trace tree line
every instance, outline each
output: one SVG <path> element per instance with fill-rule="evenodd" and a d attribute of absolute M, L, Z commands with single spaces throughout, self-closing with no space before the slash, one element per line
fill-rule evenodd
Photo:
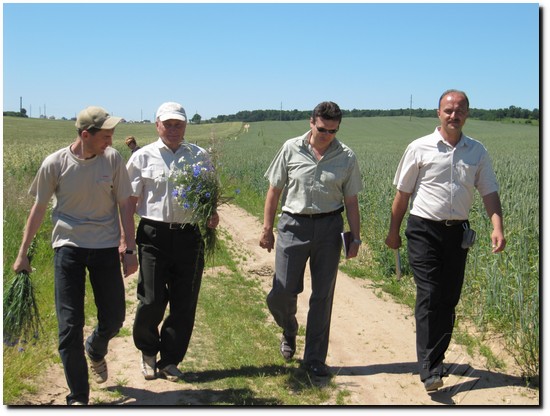
<path fill-rule="evenodd" d="M 276 120 L 285 121 L 289 121 L 309 119 L 311 115 L 311 111 L 301 111 L 296 110 L 263 110 L 241 111 L 231 115 L 219 115 L 203 122 L 215 123 L 240 121 L 241 122 L 276 121 Z M 530 110 L 519 107 L 511 106 L 508 108 L 487 110 L 472 108 L 470 110 L 470 118 L 489 121 L 496 121 L 507 119 L 539 120 L 539 109 Z M 429 117 L 434 117 L 437 113 L 437 109 L 405 109 L 378 110 L 361 110 L 357 109 L 349 110 L 342 110 L 343 117 L 369 117 L 392 116 Z"/>
<path fill-rule="evenodd" d="M 305 120 L 309 119 L 311 115 L 311 111 L 300 111 L 295 109 L 293 110 L 263 110 L 241 111 L 231 115 L 219 115 L 208 120 L 203 120 L 199 114 L 195 114 L 191 120 L 191 122 L 198 124 L 202 122 L 209 123 L 234 122 L 285 121 Z M 528 123 L 534 120 L 539 121 L 539 109 L 529 110 L 514 106 L 501 109 L 489 109 L 491 110 L 470 108 L 470 118 L 488 121 L 499 121 L 505 119 L 523 119 Z M 434 117 L 437 113 L 437 109 L 405 109 L 378 110 L 361 110 L 357 109 L 349 110 L 342 110 L 343 117 L 369 117 L 392 116 L 427 117 Z M 22 117 L 28 117 L 26 109 L 22 108 L 20 112 L 8 111 L 3 112 L 3 116 Z"/>

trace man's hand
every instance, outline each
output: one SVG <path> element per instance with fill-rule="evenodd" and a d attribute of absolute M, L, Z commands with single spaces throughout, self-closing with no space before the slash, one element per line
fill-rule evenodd
<path fill-rule="evenodd" d="M 219 222 L 219 215 L 218 213 L 214 213 L 208 220 L 207 225 L 208 228 L 215 228 L 218 226 Z"/>
<path fill-rule="evenodd" d="M 125 277 L 127 277 L 133 274 L 137 271 L 138 267 L 138 263 L 137 256 L 136 254 L 131 254 L 121 253 L 121 260 L 123 267 L 124 278 Z"/>
<path fill-rule="evenodd" d="M 259 245 L 263 248 L 268 250 L 268 252 L 272 252 L 270 251 L 274 248 L 274 244 L 275 238 L 272 229 L 266 230 L 265 228 L 262 232 L 260 239 Z"/>

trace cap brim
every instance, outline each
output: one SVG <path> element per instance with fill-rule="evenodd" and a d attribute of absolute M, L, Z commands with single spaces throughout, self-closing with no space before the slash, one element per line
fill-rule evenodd
<path fill-rule="evenodd" d="M 186 117 L 178 113 L 169 113 L 159 116 L 159 119 L 160 121 L 164 121 L 174 119 L 183 121 L 187 121 Z"/>
<path fill-rule="evenodd" d="M 110 116 L 103 124 L 101 127 L 101 129 L 111 129 L 116 127 L 116 126 L 122 119 L 123 118 L 119 117 Z"/>

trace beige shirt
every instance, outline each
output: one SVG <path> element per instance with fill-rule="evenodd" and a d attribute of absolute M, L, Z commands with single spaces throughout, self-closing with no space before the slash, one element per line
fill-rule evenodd
<path fill-rule="evenodd" d="M 53 220 L 52 247 L 71 246 L 87 248 L 107 248 L 118 247 L 120 242 L 119 212 L 117 204 L 130 196 L 131 190 L 129 179 L 122 157 L 115 149 L 108 147 L 103 155 L 98 155 L 91 159 L 84 160 L 77 158 L 71 151 L 69 146 L 48 156 L 43 162 L 28 192 L 35 197 L 38 203 L 47 204 L 53 196 L 52 222 Z"/>
<path fill-rule="evenodd" d="M 343 197 L 357 195 L 363 188 L 361 176 L 357 160 L 353 151 L 335 138 L 321 160 L 317 160 L 309 145 L 310 130 L 302 136 L 287 140 L 274 158 L 265 175 L 273 187 L 280 189 L 284 189 L 281 202 L 282 210 L 288 212 L 296 214 L 312 214 L 332 212 L 343 207 Z"/>
<path fill-rule="evenodd" d="M 133 190 L 132 196 L 138 197 L 137 213 L 140 217 L 156 221 L 182 223 L 194 223 L 193 213 L 192 209 L 185 209 L 177 203 L 172 195 L 174 188 L 174 184 L 170 179 L 170 170 L 180 168 L 184 165 L 196 163 L 200 161 L 211 162 L 208 153 L 199 146 L 184 142 L 175 153 L 165 145 L 160 137 L 156 142 L 142 147 L 139 151 L 132 154 L 126 165 L 129 175 Z"/>
<path fill-rule="evenodd" d="M 487 150 L 481 143 L 463 134 L 460 140 L 455 147 L 446 142 L 437 128 L 433 133 L 418 139 L 409 144 L 401 160 L 394 178 L 394 183 L 400 191 L 412 193 L 410 213 L 431 220 L 467 220 L 473 202 L 474 188 L 483 196 L 498 191 L 498 185 Z"/>

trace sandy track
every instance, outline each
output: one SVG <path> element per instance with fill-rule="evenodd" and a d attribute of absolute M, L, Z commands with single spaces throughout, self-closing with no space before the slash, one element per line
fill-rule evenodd
<path fill-rule="evenodd" d="M 483 357 L 472 357 L 461 347 L 451 342 L 446 361 L 449 365 L 449 376 L 444 378 L 445 386 L 435 394 L 427 395 L 416 373 L 414 316 L 407 307 L 395 303 L 388 297 L 373 290 L 368 280 L 354 279 L 339 272 L 334 303 L 329 351 L 327 363 L 335 374 L 333 381 L 341 388 L 350 392 L 346 403 L 353 405 L 483 405 L 539 405 L 539 392 L 524 386 L 520 377 L 511 369 L 501 372 L 486 370 Z M 134 346 L 131 336 L 118 336 L 110 344 L 108 357 L 109 379 L 103 386 L 92 382 L 91 402 L 118 405 L 209 405 L 208 397 L 216 392 L 202 390 L 197 383 L 173 383 L 160 379 L 145 382 L 139 371 L 138 364 L 140 355 Z M 257 245 L 262 224 L 238 207 L 226 204 L 220 210 L 222 232 L 230 233 L 232 243 L 243 253 L 247 253 L 247 259 L 242 265 L 242 272 L 260 281 L 266 293 L 270 288 L 274 262 L 274 250 L 270 254 Z M 61 365 L 57 364 L 49 369 L 41 381 L 38 392 L 25 398 L 24 403 L 35 405 L 64 405 L 67 388 Z M 298 320 L 301 325 L 305 325 L 309 293 L 309 275 L 306 274 L 305 292 L 299 297 Z M 125 280 L 128 290 L 128 299 L 135 300 L 135 274 Z M 127 313 L 126 328 L 132 328 L 135 303 L 133 301 Z M 299 340 L 296 358 L 301 359 L 303 340 Z M 120 391 L 119 399 L 111 392 Z"/>

